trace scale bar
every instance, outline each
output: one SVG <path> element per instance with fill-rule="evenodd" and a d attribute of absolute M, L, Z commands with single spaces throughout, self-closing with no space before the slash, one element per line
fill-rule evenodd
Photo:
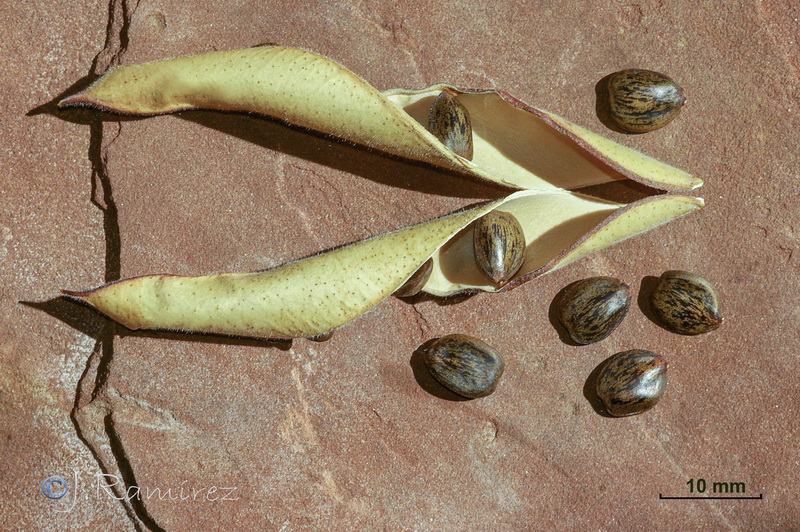
<path fill-rule="evenodd" d="M 659 495 L 659 499 L 664 500 L 691 499 L 738 499 L 759 500 L 763 499 L 763 494 L 759 494 L 758 496 L 745 496 L 731 497 L 709 496 L 672 496 L 674 497 Z"/>

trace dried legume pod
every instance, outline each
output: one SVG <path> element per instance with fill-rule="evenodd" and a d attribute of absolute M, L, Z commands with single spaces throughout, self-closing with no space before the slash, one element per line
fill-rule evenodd
<path fill-rule="evenodd" d="M 437 339 L 424 353 L 423 359 L 433 377 L 441 384 L 455 393 L 464 397 L 473 398 L 485 397 L 494 392 L 504 371 L 504 360 L 496 350 L 481 340 L 467 335 L 454 334 Z"/>
<path fill-rule="evenodd" d="M 665 360 L 655 353 L 645 350 L 630 350 L 613 355 L 603 363 L 596 385 L 596 393 L 603 403 L 608 413 L 616 417 L 628 416 L 641 413 L 652 408 L 660 399 L 665 391 L 666 383 L 666 373 L 668 366 Z"/>
<path fill-rule="evenodd" d="M 673 332 L 686 335 L 696 335 L 706 333 L 718 328 L 723 322 L 717 291 L 709 281 L 693 273 L 682 271 L 668 271 L 663 273 L 650 298 L 651 307 L 659 321 L 664 327 Z"/>
<path fill-rule="evenodd" d="M 334 330 L 370 310 L 401 287 L 430 258 L 433 262 L 430 277 L 422 289 L 429 294 L 446 296 L 465 291 L 494 291 L 510 289 L 538 276 L 562 267 L 590 253 L 699 208 L 698 204 L 683 196 L 661 195 L 625 205 L 606 202 L 565 191 L 519 191 L 505 198 L 427 222 L 375 237 L 269 270 L 255 273 L 223 273 L 203 276 L 147 275 L 117 281 L 86 292 L 65 291 L 66 295 L 83 300 L 130 329 L 161 329 L 200 332 L 261 338 L 287 338 L 316 336 Z M 489 280 L 474 260 L 472 222 L 498 208 L 514 215 L 525 229 L 525 258 L 522 268 L 501 288 Z"/>
<path fill-rule="evenodd" d="M 130 328 L 172 329 L 269 338 L 309 337 L 326 333 L 368 311 L 406 282 L 428 259 L 433 259 L 432 273 L 422 289 L 429 294 L 445 296 L 464 291 L 510 289 L 530 279 L 702 207 L 702 199 L 661 193 L 624 206 L 568 190 L 628 178 L 661 190 L 689 190 L 703 183 L 698 179 L 497 91 L 463 91 L 443 84 L 416 91 L 396 90 L 380 93 L 358 76 L 327 58 L 302 50 L 274 46 L 197 55 L 115 69 L 80 94 L 61 101 L 62 106 L 84 105 L 126 114 L 150 115 L 193 109 L 238 111 L 271 116 L 397 156 L 420 161 L 522 190 L 501 200 L 263 272 L 248 274 L 233 273 L 194 277 L 156 275 L 124 280 L 87 292 L 70 292 Z M 490 282 L 474 261 L 471 222 L 500 206 L 519 221 L 525 234 L 524 266 L 501 288 Z M 472 123 L 474 152 L 472 162 L 454 153 L 425 128 L 432 101 L 444 90 L 453 94 L 468 111 Z"/>
<path fill-rule="evenodd" d="M 396 291 L 441 245 L 473 220 L 492 208 L 492 203 L 480 207 L 386 234 L 268 270 L 254 273 L 223 273 L 205 276 L 145 275 L 110 283 L 88 292 L 65 292 L 68 296 L 79 298 L 130 329 L 165 329 L 273 339 L 309 337 L 324 335 L 368 311 Z"/>
<path fill-rule="evenodd" d="M 600 341 L 608 337 L 618 326 L 622 321 L 627 313 L 631 300 L 630 290 L 628 285 L 617 279 L 609 277 L 594 277 L 577 282 L 566 291 L 559 303 L 558 314 L 559 319 L 566 329 L 573 341 L 579 344 L 588 344 Z"/>
<path fill-rule="evenodd" d="M 326 57 L 304 50 L 275 46 L 219 51 L 124 67 L 110 71 L 84 91 L 61 101 L 60 107 L 88 106 L 113 112 L 134 115 L 156 115 L 191 109 L 237 111 L 270 116 L 389 154 L 423 162 L 518 189 L 573 189 L 628 178 L 661 190 L 690 190 L 703 185 L 700 179 L 597 135 L 553 114 L 525 104 L 504 92 L 492 90 L 461 90 L 441 83 L 421 90 L 394 89 L 381 93 L 349 70 Z M 442 92 L 449 93 L 466 109 L 471 121 L 474 151 L 472 162 L 454 153 L 427 130 L 431 105 Z"/>

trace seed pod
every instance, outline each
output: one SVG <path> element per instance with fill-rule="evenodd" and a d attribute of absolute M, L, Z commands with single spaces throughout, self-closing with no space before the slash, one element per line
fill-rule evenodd
<path fill-rule="evenodd" d="M 696 335 L 706 333 L 718 328 L 722 323 L 724 319 L 721 314 L 717 292 L 711 283 L 705 279 L 695 274 L 683 271 L 668 271 L 663 273 L 651 296 L 650 303 L 653 311 L 661 325 L 672 332 L 687 335 Z"/>
<path fill-rule="evenodd" d="M 609 414 L 620 417 L 638 414 L 650 409 L 659 401 L 665 391 L 666 381 L 667 362 L 661 356 L 646 350 L 630 350 L 615 354 L 604 362 L 597 381 L 596 392 Z"/>
<path fill-rule="evenodd" d="M 417 295 L 422 289 L 429 279 L 433 269 L 433 259 L 428 259 L 403 285 L 394 292 L 394 295 L 398 297 L 411 297 Z"/>
<path fill-rule="evenodd" d="M 455 334 L 440 338 L 433 343 L 425 353 L 423 358 L 427 367 L 434 378 L 445 387 L 459 395 L 470 398 L 477 398 L 487 396 L 494 392 L 504 369 L 504 361 L 500 354 L 486 343 L 476 338 L 459 334 Z"/>
<path fill-rule="evenodd" d="M 524 262 L 525 242 L 523 230 L 517 219 L 512 214 L 496 211 L 492 211 L 478 220 L 474 225 L 473 242 L 476 260 L 481 269 L 496 283 L 503 285 L 509 281 L 519 270 Z"/>
<path fill-rule="evenodd" d="M 473 156 L 473 146 L 472 129 L 470 116 L 466 108 L 457 98 L 455 94 L 448 91 L 443 91 L 435 99 L 430 108 L 428 129 L 446 146 L 459 156 L 471 160 Z"/>
<path fill-rule="evenodd" d="M 629 69 L 614 73 L 609 79 L 608 85 L 610 114 L 614 121 L 627 132 L 642 133 L 658 129 L 666 125 L 677 116 L 686 100 L 683 94 L 683 89 L 667 76 L 661 73 L 647 70 Z"/>
<path fill-rule="evenodd" d="M 630 305 L 631 297 L 629 286 L 620 280 L 610 277 L 594 277 L 577 282 L 566 291 L 559 305 L 558 314 L 559 319 L 566 329 L 573 341 L 579 344 L 588 344 L 600 341 L 608 337 L 622 321 L 626 315 Z"/>
<path fill-rule="evenodd" d="M 439 297 L 470 291 L 497 292 L 563 267 L 591 253 L 702 208 L 702 199 L 671 192 L 686 192 L 702 185 L 702 180 L 589 131 L 561 117 L 529 105 L 502 91 L 458 89 L 441 83 L 424 89 L 392 89 L 381 92 L 335 61 L 306 50 L 271 46 L 236 50 L 217 51 L 113 69 L 83 91 L 60 101 L 59 108 L 84 107 L 137 116 L 158 115 L 196 109 L 216 110 L 266 116 L 361 147 L 518 190 L 505 198 L 256 273 L 225 273 L 195 276 L 149 275 L 117 281 L 86 291 L 64 291 L 67 296 L 83 301 L 130 329 L 160 329 L 274 339 L 315 336 L 338 328 L 364 314 L 388 297 L 429 257 L 434 257 L 433 273 L 423 290 Z M 524 271 L 502 287 L 489 282 L 471 261 L 474 251 L 473 235 L 464 230 L 489 211 L 498 208 L 527 214 L 520 218 L 527 236 L 526 245 L 538 251 L 527 254 Z M 473 162 L 455 154 L 427 130 L 431 102 L 445 90 L 467 107 L 476 126 Z M 648 198 L 621 205 L 572 191 L 608 182 L 622 176 L 652 188 Z"/>

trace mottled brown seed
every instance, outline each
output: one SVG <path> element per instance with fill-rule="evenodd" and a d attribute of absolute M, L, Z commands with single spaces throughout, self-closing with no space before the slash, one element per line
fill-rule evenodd
<path fill-rule="evenodd" d="M 448 91 L 443 91 L 435 98 L 430 108 L 428 130 L 435 136 L 447 147 L 459 156 L 471 160 L 473 156 L 473 136 L 470 116 L 465 106 L 460 102 L 455 94 Z"/>
<path fill-rule="evenodd" d="M 686 100 L 683 94 L 683 89 L 667 76 L 658 72 L 646 70 L 630 69 L 617 72 L 611 75 L 608 82 L 609 108 L 612 119 L 627 132 L 642 133 L 658 129 L 666 125 L 677 116 Z"/>
<path fill-rule="evenodd" d="M 665 390 L 667 380 L 666 373 L 668 367 L 667 363 L 661 356 L 646 350 L 629 350 L 614 355 L 602 363 L 596 386 L 596 392 L 608 413 L 617 417 L 635 415 L 651 409 L 661 398 Z"/>
<path fill-rule="evenodd" d="M 573 341 L 579 344 L 588 344 L 600 341 L 608 337 L 624 319 L 630 306 L 631 298 L 629 286 L 620 280 L 610 277 L 593 277 L 575 283 L 565 292 L 558 306 L 558 315 L 559 319 L 566 329 Z"/>
<path fill-rule="evenodd" d="M 327 341 L 331 339 L 333 335 L 333 331 L 328 331 L 330 332 L 320 334 L 318 335 L 307 337 L 307 339 L 312 341 L 319 342 L 323 342 Z"/>
<path fill-rule="evenodd" d="M 476 261 L 482 270 L 496 283 L 503 285 L 509 281 L 519 270 L 523 264 L 526 245 L 523 230 L 519 222 L 513 215 L 504 212 L 492 211 L 476 221 L 474 227 L 473 242 Z"/>
<path fill-rule="evenodd" d="M 497 351 L 481 340 L 467 335 L 456 334 L 438 338 L 426 351 L 423 358 L 432 376 L 445 387 L 459 395 L 470 398 L 477 398 L 487 396 L 494 392 L 503 373 L 504 367 L 504 360 Z"/>
<path fill-rule="evenodd" d="M 403 285 L 394 292 L 394 295 L 398 297 L 411 297 L 417 295 L 422 289 L 430 277 L 433 267 L 433 259 L 428 259 Z"/>
<path fill-rule="evenodd" d="M 718 328 L 723 322 L 717 291 L 709 281 L 693 273 L 682 271 L 668 271 L 663 273 L 651 295 L 650 301 L 651 307 L 659 323 L 667 329 L 673 332 L 686 335 L 696 335 L 706 333 Z"/>

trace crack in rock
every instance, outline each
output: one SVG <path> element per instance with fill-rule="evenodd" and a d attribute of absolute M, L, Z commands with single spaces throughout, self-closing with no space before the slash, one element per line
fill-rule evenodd
<path fill-rule="evenodd" d="M 114 427 L 112 398 L 120 396 L 113 391 L 109 394 L 107 382 L 114 351 L 113 343 L 115 331 L 115 325 L 109 322 L 98 338 L 77 386 L 73 410 L 71 415 L 77 434 L 93 454 L 104 474 L 123 479 L 125 485 L 120 487 L 116 484 L 107 486 L 121 503 L 134 528 L 138 530 L 162 530 L 139 500 L 126 497 L 129 487 L 136 485 L 136 479 L 124 448 Z M 102 213 L 106 244 L 105 261 L 105 281 L 109 282 L 120 279 L 121 265 L 120 254 L 121 250 L 118 214 L 107 166 L 109 149 L 121 132 L 121 124 L 117 128 L 116 134 L 108 140 L 104 134 L 103 121 L 98 116 L 91 120 L 88 156 L 92 168 L 91 183 L 91 201 Z M 98 77 L 111 68 L 119 64 L 129 45 L 129 28 L 140 1 L 110 0 L 108 6 L 108 18 L 104 45 L 95 57 L 89 71 L 89 77 Z"/>

